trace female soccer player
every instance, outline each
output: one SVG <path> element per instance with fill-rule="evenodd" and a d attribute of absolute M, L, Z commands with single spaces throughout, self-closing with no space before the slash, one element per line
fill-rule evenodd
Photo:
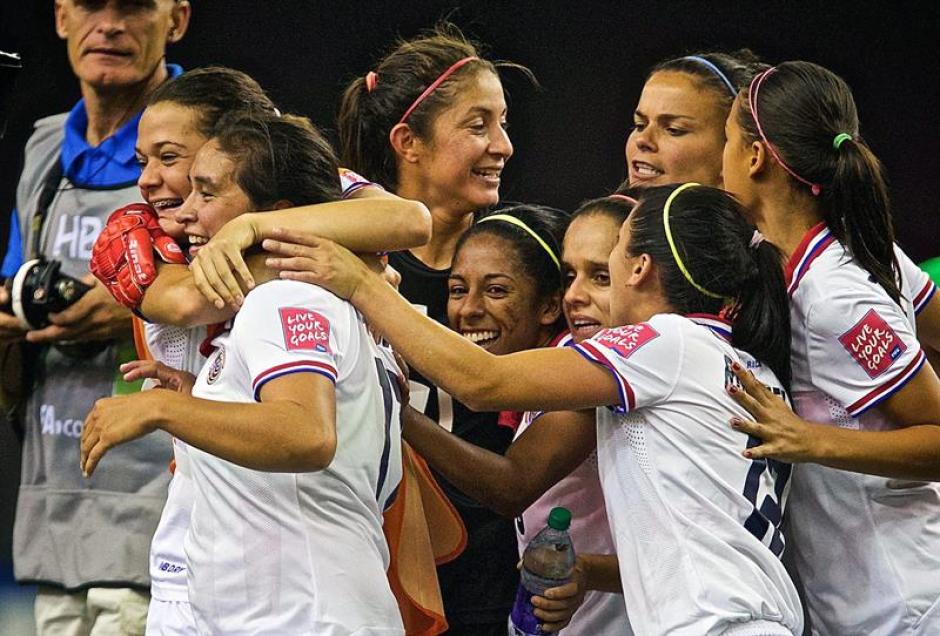
<path fill-rule="evenodd" d="M 794 554 L 815 630 L 822 634 L 934 634 L 940 625 L 940 486 L 919 480 L 940 478 L 940 383 L 930 365 L 925 365 L 922 341 L 935 348 L 940 344 L 940 306 L 932 284 L 895 244 L 886 186 L 880 163 L 860 136 L 856 107 L 849 87 L 834 73 L 809 62 L 787 62 L 759 74 L 736 101 L 727 123 L 728 142 L 724 154 L 724 184 L 746 207 L 750 219 L 789 256 L 787 269 L 791 309 L 795 408 L 801 416 L 818 424 L 800 429 L 809 435 L 800 452 L 780 453 L 788 459 L 821 463 L 795 467 L 790 511 Z M 766 428 L 736 424 L 752 433 L 766 435 Z M 749 451 L 756 456 L 775 452 L 770 445 Z"/>
<path fill-rule="evenodd" d="M 139 125 L 137 152 L 143 170 L 139 181 L 142 197 L 155 212 L 139 205 L 116 213 L 95 249 L 95 263 L 101 265 L 105 256 L 126 264 L 128 246 L 119 240 L 123 235 L 117 229 L 128 214 L 143 217 L 152 227 L 158 217 L 160 227 L 176 244 L 188 247 L 188 238 L 174 216 L 191 191 L 188 172 L 196 153 L 205 143 L 222 115 L 235 112 L 275 114 L 278 110 L 254 80 L 239 71 L 218 66 L 192 70 L 163 85 L 152 97 Z M 152 600 L 148 615 L 148 633 L 195 633 L 188 604 L 185 557 L 181 546 L 189 524 L 192 495 L 185 445 L 174 439 L 175 468 L 161 520 L 151 544 L 150 567 Z M 307 216 L 323 228 L 340 236 L 347 221 L 358 219 L 362 224 L 361 234 L 367 235 L 371 229 L 368 219 L 377 212 L 385 212 L 390 222 L 384 230 L 387 247 L 395 247 L 397 241 L 408 239 L 402 228 L 419 226 L 424 213 L 420 206 L 390 196 L 378 201 L 322 204 L 298 209 L 298 216 Z M 199 351 L 207 335 L 205 326 L 186 328 L 135 320 L 135 333 L 143 332 L 144 347 L 139 355 L 196 374 L 206 359 Z M 114 266 L 104 281 L 120 301 L 133 303 L 140 288 L 133 285 L 129 277 L 119 277 Z M 125 378 L 130 381 L 156 374 L 154 363 L 143 361 L 124 365 Z M 350 179 L 348 172 L 341 172 L 344 196 L 362 190 L 363 181 Z M 162 317 L 161 308 L 169 312 L 174 307 L 165 297 L 162 305 L 154 293 L 148 306 L 159 308 L 154 313 Z M 165 254 L 170 243 L 159 238 L 155 245 Z M 321 208 L 338 208 L 337 215 L 320 214 Z M 197 295 L 204 312 L 212 309 Z M 122 251 L 115 257 L 111 250 L 117 246 Z"/>
<path fill-rule="evenodd" d="M 448 282 L 458 240 L 472 226 L 476 213 L 498 202 L 502 170 L 514 151 L 506 131 L 507 107 L 496 64 L 489 61 L 456 28 L 444 26 L 425 36 L 400 44 L 367 73 L 350 83 L 344 94 L 338 124 L 343 164 L 404 198 L 420 201 L 430 209 L 432 224 L 431 240 L 422 247 L 389 254 L 390 264 L 401 273 L 401 294 L 440 324 L 447 324 Z M 450 635 L 505 634 L 506 621 L 515 593 L 517 574 L 512 523 L 462 498 L 453 500 L 468 530 L 467 548 L 458 558 L 437 568 Z M 485 423 L 425 378 L 415 375 L 411 384 L 411 404 L 446 429 L 454 431 L 472 443 L 502 453 L 511 442 L 511 431 L 498 426 L 495 413 L 485 418 Z"/>
<path fill-rule="evenodd" d="M 543 525 L 552 506 L 565 506 L 574 513 L 570 530 L 579 558 L 577 567 L 582 587 L 620 592 L 619 573 L 615 561 L 602 566 L 602 560 L 594 555 L 612 554 L 616 551 L 610 535 L 597 469 L 594 411 L 574 412 L 526 413 L 505 456 L 479 448 L 451 434 L 425 418 L 414 418 L 412 410 L 406 410 L 403 435 L 430 464 L 463 492 L 506 516 L 517 516 L 516 525 L 520 552 Z M 610 325 L 608 260 L 619 229 L 636 201 L 621 195 L 588 201 L 574 213 L 564 236 L 562 260 L 565 284 L 563 308 L 570 334 L 557 340 L 556 347 L 583 341 Z M 631 632 L 622 597 L 614 594 L 590 591 L 572 617 L 567 605 L 551 601 L 537 601 L 541 609 L 537 610 L 547 632 L 567 625 L 572 633 L 623 635 Z M 458 260 L 465 258 L 461 250 Z"/>
<path fill-rule="evenodd" d="M 251 291 L 228 332 L 214 339 L 215 352 L 200 373 L 192 395 L 150 391 L 115 402 L 101 401 L 85 423 L 83 467 L 90 474 L 107 448 L 160 427 L 187 443 L 196 494 L 186 546 L 190 602 L 199 632 L 338 633 L 403 634 L 399 613 L 385 576 L 388 554 L 381 528 L 381 512 L 396 488 L 401 472 L 397 396 L 386 351 L 379 350 L 353 308 L 332 295 L 308 286 L 275 281 Z M 194 189 L 177 215 L 190 239 L 210 236 L 227 220 L 250 210 L 337 200 L 340 193 L 338 170 L 329 146 L 310 126 L 292 117 L 258 116 L 226 122 L 197 154 L 190 173 Z"/>
<path fill-rule="evenodd" d="M 651 191 L 621 227 L 619 240 L 610 257 L 612 323 L 625 326 L 606 330 L 573 348 L 532 350 L 495 357 L 424 317 L 392 290 L 380 289 L 375 278 L 348 251 L 315 237 L 302 237 L 308 247 L 268 240 L 264 247 L 285 257 L 268 260 L 285 278 L 320 283 L 354 303 L 394 344 L 410 363 L 474 409 L 566 409 L 614 405 L 618 412 L 598 411 L 599 470 L 620 566 L 628 614 L 636 632 L 656 634 L 800 634 L 803 620 L 796 592 L 779 559 L 784 544 L 778 527 L 786 496 L 787 470 L 780 465 L 749 461 L 740 454 L 749 439 L 726 425 L 729 417 L 743 410 L 718 388 L 726 383 L 733 362 L 753 368 L 762 380 L 781 392 L 789 380 L 788 311 L 777 249 L 756 239 L 753 228 L 740 217 L 740 206 L 722 191 L 690 184 Z M 716 315 L 723 310 L 733 324 Z"/>
<path fill-rule="evenodd" d="M 747 86 L 754 73 L 762 67 L 759 61 L 748 49 L 730 53 L 710 52 L 673 58 L 655 66 L 646 80 L 634 114 L 633 128 L 626 142 L 627 181 L 630 186 L 661 185 L 691 181 L 717 186 L 721 184 L 721 154 L 724 143 L 724 124 L 737 92 Z"/>

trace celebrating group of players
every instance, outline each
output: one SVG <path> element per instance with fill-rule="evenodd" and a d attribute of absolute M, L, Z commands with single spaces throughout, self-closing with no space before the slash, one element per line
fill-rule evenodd
<path fill-rule="evenodd" d="M 509 64 L 489 62 L 456 28 L 446 25 L 399 45 L 346 88 L 338 120 L 341 161 L 309 120 L 280 112 L 253 79 L 230 68 L 206 67 L 179 74 L 151 92 L 135 133 L 141 202 L 113 211 L 95 243 L 91 269 L 116 300 L 135 312 L 139 359 L 121 366 L 126 383 L 144 379 L 163 387 L 97 401 L 84 423 L 80 466 L 84 476 L 106 476 L 123 445 L 148 435 L 172 435 L 174 471 L 151 546 L 148 634 L 413 634 L 440 632 L 443 620 L 422 628 L 389 566 L 414 526 L 391 538 L 382 516 L 404 498 L 411 448 L 430 466 L 466 543 L 439 562 L 424 613 L 445 617 L 451 634 L 503 634 L 518 581 L 518 550 L 540 529 L 553 506 L 569 507 L 577 562 L 573 581 L 534 600 L 546 629 L 573 634 L 778 635 L 935 634 L 940 627 L 940 453 L 940 382 L 926 355 L 940 349 L 940 304 L 933 284 L 895 244 L 883 169 L 862 138 L 851 90 L 838 75 L 806 61 L 765 64 L 748 52 L 683 55 L 652 68 L 640 96 L 626 150 L 628 179 L 616 193 L 589 200 L 571 214 L 542 205 L 499 205 L 500 174 L 513 153 L 499 71 Z"/>

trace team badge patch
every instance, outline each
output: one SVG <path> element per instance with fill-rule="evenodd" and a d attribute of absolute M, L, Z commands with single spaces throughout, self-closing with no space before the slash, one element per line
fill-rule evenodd
<path fill-rule="evenodd" d="M 295 350 L 311 350 L 323 353 L 332 353 L 329 342 L 330 326 L 329 320 L 322 315 L 314 311 L 301 308 L 280 308 L 279 310 L 285 346 L 288 351 Z"/>
<path fill-rule="evenodd" d="M 596 338 L 596 342 L 616 352 L 623 358 L 627 358 L 648 342 L 661 335 L 647 323 L 640 324 L 624 326 L 608 329 L 603 332 Z"/>
<path fill-rule="evenodd" d="M 225 351 L 224 347 L 220 347 L 217 352 L 208 372 L 207 377 L 207 384 L 213 384 L 218 379 L 225 364 Z"/>
<path fill-rule="evenodd" d="M 840 342 L 853 358 L 872 379 L 885 372 L 897 358 L 901 356 L 907 348 L 894 331 L 875 310 L 871 308 L 859 322 L 839 338 Z"/>

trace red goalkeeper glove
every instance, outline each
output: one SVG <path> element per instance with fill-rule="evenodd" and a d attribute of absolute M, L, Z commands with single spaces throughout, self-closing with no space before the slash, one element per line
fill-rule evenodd
<path fill-rule="evenodd" d="M 136 203 L 120 208 L 111 214 L 103 230 L 94 244 L 90 268 L 95 277 L 99 279 L 119 303 L 133 310 L 138 308 L 146 290 L 156 277 L 154 251 L 167 263 L 186 264 L 186 259 L 177 243 L 160 228 L 157 213 L 149 204 Z"/>

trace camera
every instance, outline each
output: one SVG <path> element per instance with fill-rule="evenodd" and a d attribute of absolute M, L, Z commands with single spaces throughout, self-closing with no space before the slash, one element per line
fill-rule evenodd
<path fill-rule="evenodd" d="M 25 328 L 34 330 L 44 328 L 50 324 L 48 314 L 62 311 L 80 299 L 92 287 L 76 279 L 60 272 L 61 262 L 53 260 L 49 261 L 41 258 L 28 261 L 21 266 L 13 278 L 7 280 L 6 286 L 10 296 L 9 307 Z"/>

